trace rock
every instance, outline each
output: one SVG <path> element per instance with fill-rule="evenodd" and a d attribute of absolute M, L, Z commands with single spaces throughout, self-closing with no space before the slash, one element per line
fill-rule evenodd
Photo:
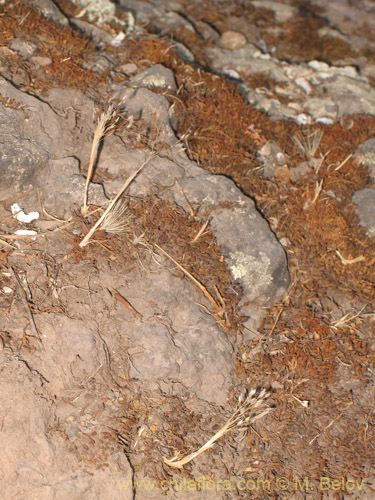
<path fill-rule="evenodd" d="M 230 52 L 217 47 L 208 47 L 204 52 L 210 62 L 212 69 L 220 73 L 230 75 L 232 71 L 237 71 L 245 83 L 239 81 L 239 86 L 245 95 L 249 103 L 266 112 L 274 119 L 294 119 L 298 123 L 302 113 L 308 113 L 314 121 L 334 121 L 346 114 L 360 114 L 365 113 L 375 115 L 375 91 L 369 79 L 359 74 L 355 66 L 338 66 L 330 65 L 321 61 L 311 61 L 306 64 L 289 64 L 259 50 L 257 46 L 249 42 L 245 45 Z M 246 77 L 251 76 L 255 73 L 265 74 L 275 81 L 274 92 L 268 95 L 246 86 Z M 278 94 L 285 98 L 279 101 Z M 277 86 L 282 82 L 283 88 Z"/>
<path fill-rule="evenodd" d="M 200 293 L 193 283 L 182 281 L 166 269 L 160 268 L 157 273 L 150 273 L 138 281 L 138 290 L 132 292 L 128 289 L 127 296 L 133 303 L 143 304 L 142 315 L 146 312 L 147 297 L 158 297 L 157 306 L 158 311 L 168 311 L 169 328 L 161 322 L 151 319 L 137 326 L 126 329 L 132 347 L 130 353 L 131 368 L 130 375 L 141 381 L 159 380 L 166 382 L 178 382 L 187 389 L 192 396 L 220 405 L 226 402 L 232 378 L 234 363 L 234 352 L 231 344 L 216 322 L 214 318 L 204 313 L 198 305 L 202 300 Z M 146 315 L 152 317 L 151 310 Z"/>
<path fill-rule="evenodd" d="M 375 237 L 375 188 L 367 188 L 357 192 L 353 195 L 352 200 L 357 206 L 356 211 L 359 217 L 360 223 L 362 226 L 366 228 L 369 235 Z"/>
<path fill-rule="evenodd" d="M 109 23 L 114 21 L 119 22 L 115 15 L 116 5 L 109 0 L 72 0 L 75 4 L 82 8 L 81 12 L 77 17 L 87 16 L 90 22 L 95 22 L 99 24 L 104 24 Z"/>
<path fill-rule="evenodd" d="M 17 52 L 20 56 L 24 58 L 28 58 L 33 55 L 36 51 L 37 49 L 37 45 L 29 41 L 25 40 L 21 38 L 17 38 L 12 41 L 12 42 L 10 46 L 11 49 Z"/>
<path fill-rule="evenodd" d="M 17 137 L 36 144 L 38 148 L 44 149 L 46 154 L 54 154 L 57 150 L 63 154 L 66 150 L 67 145 L 64 141 L 64 136 L 59 118 L 53 111 L 49 105 L 30 95 L 17 89 L 9 82 L 0 76 L 0 94 L 3 98 L 13 100 L 20 106 L 16 109 L 6 108 L 8 139 L 11 131 L 16 131 Z"/>
<path fill-rule="evenodd" d="M 201 209 L 213 207 L 211 224 L 214 228 L 217 241 L 220 245 L 234 279 L 240 281 L 244 294 L 244 302 L 248 302 L 253 306 L 260 307 L 274 303 L 279 300 L 285 295 L 289 282 L 289 278 L 284 251 L 270 230 L 266 222 L 257 211 L 252 201 L 241 193 L 230 180 L 222 176 L 208 174 L 204 171 L 199 175 L 181 180 L 179 184 L 189 202 L 199 204 Z M 174 193 L 176 202 L 182 206 L 186 206 L 185 198 L 179 189 L 175 188 Z M 217 208 L 229 202 L 232 208 Z"/>
<path fill-rule="evenodd" d="M 68 19 L 60 10 L 55 3 L 51 0 L 31 0 L 31 2 L 34 6 L 38 8 L 46 18 L 59 23 L 62 25 L 68 25 L 69 23 Z"/>
<path fill-rule="evenodd" d="M 37 66 L 39 66 L 39 67 L 48 65 L 52 63 L 52 61 L 49 57 L 33 56 L 30 59 L 31 62 Z"/>
<path fill-rule="evenodd" d="M 173 166 L 164 160 L 158 166 L 159 183 L 172 166 L 170 190 L 161 189 L 158 195 L 169 200 L 171 193 L 175 202 L 187 211 L 189 210 L 186 199 L 191 203 L 199 205 L 201 209 L 211 211 L 211 224 L 215 230 L 215 235 L 235 280 L 239 280 L 243 288 L 245 302 L 249 303 L 249 316 L 261 307 L 275 303 L 285 295 L 289 284 L 289 277 L 285 253 L 265 221 L 257 211 L 252 201 L 247 197 L 228 179 L 223 176 L 209 174 L 189 160 L 179 145 L 172 129 L 168 110 L 169 104 L 164 97 L 145 89 L 133 91 L 127 90 L 123 93 L 127 112 L 142 117 L 147 122 L 154 123 L 156 114 L 161 138 L 171 146 L 170 159 L 177 165 Z M 132 185 L 131 192 L 133 196 L 145 195 L 149 189 L 148 189 L 147 169 L 137 177 L 137 184 Z M 178 185 L 171 179 L 178 174 Z M 219 208 L 228 204 L 231 208 Z M 124 174 L 131 175 L 128 169 Z"/>
<path fill-rule="evenodd" d="M 219 41 L 219 45 L 224 49 L 230 50 L 234 50 L 242 47 L 247 44 L 247 40 L 246 38 L 242 33 L 234 31 L 227 31 L 222 34 L 222 35 Z"/>
<path fill-rule="evenodd" d="M 266 0 L 254 0 L 250 3 L 257 8 L 268 9 L 274 12 L 277 23 L 282 23 L 296 16 L 297 12 L 296 7 L 283 3 L 274 1 Z"/>
<path fill-rule="evenodd" d="M 120 71 L 126 75 L 130 75 L 136 72 L 138 68 L 136 64 L 132 63 L 129 63 L 125 64 L 120 67 Z"/>
<path fill-rule="evenodd" d="M 78 458 L 74 452 L 56 430 L 56 423 L 45 386 L 49 383 L 41 377 L 38 371 L 29 368 L 28 364 L 9 353 L 0 353 L 1 366 L 0 391 L 2 406 L 0 411 L 2 424 L 0 433 L 2 492 L 4 498 L 22 498 L 27 490 L 27 497 L 42 500 L 56 500 L 66 498 L 74 500 L 107 500 L 132 499 L 133 495 L 131 488 L 120 491 L 116 481 L 131 481 L 131 469 L 124 454 L 117 452 L 108 460 L 108 465 L 101 470 L 88 467 L 83 468 Z"/>
<path fill-rule="evenodd" d="M 357 150 L 355 154 L 356 157 L 361 156 L 361 163 L 367 167 L 369 171 L 371 178 L 375 180 L 375 138 L 371 138 L 364 142 Z"/>
<path fill-rule="evenodd" d="M 141 85 L 146 87 L 167 88 L 176 92 L 177 88 L 173 72 L 161 64 L 157 64 L 139 73 L 135 76 L 131 78 L 130 83 L 134 85 L 135 84 Z"/>
<path fill-rule="evenodd" d="M 87 37 L 93 40 L 97 45 L 104 44 L 110 44 L 113 38 L 110 33 L 98 27 L 93 24 L 87 22 L 80 19 L 72 19 L 71 21 L 72 25 L 76 27 L 81 31 L 85 33 Z"/>
<path fill-rule="evenodd" d="M 54 160 L 50 160 L 43 170 L 38 171 L 32 184 L 39 188 L 45 208 L 55 214 L 62 218 L 69 218 L 72 214 L 72 209 L 82 206 L 83 202 L 83 195 L 85 183 L 85 177 L 80 173 L 78 159 L 71 157 Z M 91 183 L 89 187 L 88 196 L 88 201 L 92 204 L 101 205 L 107 201 L 102 185 Z"/>

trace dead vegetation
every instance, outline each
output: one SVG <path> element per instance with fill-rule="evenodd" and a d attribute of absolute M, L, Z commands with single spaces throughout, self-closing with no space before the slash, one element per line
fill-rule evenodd
<path fill-rule="evenodd" d="M 323 474 L 333 478 L 352 477 L 362 481 L 373 462 L 374 452 L 373 374 L 375 355 L 369 346 L 374 334 L 375 269 L 374 264 L 375 244 L 359 226 L 351 201 L 352 193 L 370 185 L 367 171 L 350 156 L 361 143 L 375 134 L 375 119 L 367 116 L 343 118 L 342 123 L 301 131 L 320 139 L 314 147 L 290 140 L 301 130 L 292 122 L 271 122 L 266 115 L 245 105 L 239 90 L 224 78 L 184 65 L 165 40 L 147 36 L 127 42 L 127 60 L 145 65 L 159 62 L 175 69 L 180 89 L 177 100 L 171 97 L 178 112 L 178 132 L 192 158 L 209 171 L 229 176 L 253 199 L 279 238 L 288 241 L 286 249 L 294 285 L 284 302 L 270 309 L 263 323 L 259 340 L 238 346 L 238 381 L 271 388 L 276 409 L 261 423 L 262 434 L 250 428 L 245 438 L 244 458 L 232 473 L 247 477 L 254 475 L 274 482 L 275 477 L 308 477 L 316 485 Z M 62 223 L 57 230 L 71 246 L 69 259 L 89 261 L 97 266 L 112 253 L 126 254 L 120 265 L 124 272 L 140 264 L 148 267 L 158 247 L 168 254 L 172 270 L 183 278 L 194 276 L 213 299 L 218 309 L 214 312 L 228 332 L 240 331 L 242 320 L 238 306 L 241 290 L 233 281 L 220 256 L 220 249 L 209 231 L 201 231 L 203 225 L 177 207 L 157 199 L 127 200 L 126 209 L 132 219 L 123 223 L 124 205 L 117 205 L 118 196 L 99 220 L 96 213 L 83 222 L 77 214 L 74 221 Z M 11 77 L 21 71 L 28 75 L 22 85 L 38 93 L 52 84 L 85 88 L 103 83 L 109 73 L 95 74 L 83 68 L 82 58 L 95 52 L 92 43 L 69 28 L 53 27 L 33 8 L 17 2 L 10 16 L 1 18 L 2 27 L 1 44 L 8 47 L 15 36 L 27 37 L 38 44 L 38 55 L 50 57 L 52 61 L 38 77 L 33 68 L 14 53 L 9 52 L 4 56 Z M 186 454 L 200 446 L 195 431 L 199 419 L 180 402 L 165 398 L 160 412 L 167 423 L 164 430 L 157 426 L 153 432 L 161 440 L 164 436 L 171 452 Z M 292 169 L 306 156 L 322 155 L 323 160 L 320 169 L 292 182 L 287 176 L 277 182 L 262 178 L 257 159 L 257 147 L 271 138 L 291 157 L 287 168 Z M 130 440 L 149 411 L 151 403 L 134 396 L 124 408 L 123 431 Z M 64 313 L 64 306 L 53 291 L 53 284 L 47 282 L 34 293 L 34 304 L 27 303 L 32 315 L 48 309 Z M 326 59 L 341 58 L 347 47 L 324 39 L 315 52 Z M 98 231 L 89 246 L 80 249 L 80 239 L 71 229 L 80 227 L 91 236 L 90 229 L 101 225 L 104 232 Z M 31 240 L 23 240 L 25 261 L 48 260 L 46 254 L 34 250 Z M 6 240 L 0 255 L 2 269 L 7 273 L 6 260 L 12 253 L 11 241 Z M 306 26 L 300 18 L 286 42 L 295 39 Z M 2 215 L 2 232 L 9 233 L 15 223 Z M 120 216 L 120 226 L 108 231 L 109 216 Z M 2 296 L 2 307 L 8 311 L 14 298 Z M 310 19 L 308 33 L 311 38 L 318 25 Z M 302 44 L 295 47 L 298 57 L 305 57 Z M 82 453 L 82 461 L 95 461 L 95 456 Z M 104 438 L 97 436 L 96 450 L 103 448 Z M 9 285 L 11 277 L 3 273 L 2 285 Z M 225 17 L 220 17 L 214 21 L 225 27 Z M 151 454 L 155 442 L 150 437 L 148 450 Z M 22 345 L 30 348 L 30 334 Z M 155 467 L 154 476 L 166 474 Z M 91 165 L 86 179 L 91 179 Z M 43 286 L 49 291 L 43 297 Z M 206 462 L 209 471 L 211 456 Z M 281 491 L 272 491 L 275 498 Z"/>

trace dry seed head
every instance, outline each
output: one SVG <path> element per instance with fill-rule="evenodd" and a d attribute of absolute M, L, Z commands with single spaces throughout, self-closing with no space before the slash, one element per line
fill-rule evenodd
<path fill-rule="evenodd" d="M 129 227 L 131 220 L 130 214 L 128 210 L 128 206 L 123 199 L 119 199 L 105 217 L 101 223 L 100 228 L 108 233 L 116 234 L 120 234 L 126 232 Z"/>
<path fill-rule="evenodd" d="M 302 152 L 309 158 L 313 158 L 320 144 L 321 140 L 323 136 L 323 132 L 318 129 L 304 136 L 300 134 L 295 134 L 292 139 L 297 146 L 300 150 Z"/>

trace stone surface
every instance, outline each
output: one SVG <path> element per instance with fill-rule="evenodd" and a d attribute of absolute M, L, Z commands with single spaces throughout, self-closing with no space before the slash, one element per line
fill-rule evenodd
<path fill-rule="evenodd" d="M 81 31 L 83 32 L 97 44 L 109 44 L 113 38 L 110 33 L 92 24 L 87 22 L 80 19 L 73 19 L 71 22 L 73 26 L 77 27 Z"/>
<path fill-rule="evenodd" d="M 335 66 L 319 61 L 311 61 L 306 64 L 289 63 L 279 60 L 268 53 L 264 53 L 255 45 L 250 42 L 236 50 L 227 51 L 217 47 L 208 48 L 204 51 L 210 62 L 211 66 L 215 71 L 230 76 L 234 70 L 245 80 L 247 75 L 251 77 L 254 73 L 265 74 L 277 82 L 287 83 L 287 87 L 275 87 L 275 92 L 270 96 L 257 90 L 253 90 L 241 82 L 240 87 L 246 95 L 249 102 L 259 109 L 266 111 L 275 119 L 292 119 L 298 121 L 297 117 L 302 113 L 308 114 L 313 120 L 318 121 L 327 119 L 336 120 L 346 114 L 356 114 L 367 113 L 375 115 L 375 91 L 368 78 L 362 75 L 352 66 Z M 287 97 L 289 102 L 277 98 L 278 92 L 281 97 Z"/>
<path fill-rule="evenodd" d="M 193 394 L 206 401 L 218 404 L 225 404 L 233 372 L 234 352 L 233 347 L 228 339 L 218 326 L 214 318 L 208 315 L 197 305 L 202 300 L 193 283 L 187 283 L 177 278 L 166 269 L 160 268 L 157 274 L 153 273 L 140 279 L 142 284 L 136 293 L 129 290 L 125 294 L 133 304 L 146 304 L 147 297 L 158 297 L 157 304 L 153 314 L 155 316 L 158 311 L 165 311 L 167 321 L 163 323 L 152 319 L 151 309 L 148 315 L 150 319 L 134 328 L 127 329 L 131 347 L 130 354 L 131 367 L 129 375 L 140 380 L 158 380 L 166 382 L 178 382 Z M 143 315 L 148 310 L 140 305 Z"/>
<path fill-rule="evenodd" d="M 227 31 L 222 34 L 222 35 L 219 41 L 220 46 L 224 49 L 233 50 L 237 49 L 247 44 L 247 40 L 246 38 L 243 34 L 239 32 L 233 31 Z"/>
<path fill-rule="evenodd" d="M 264 9 L 268 9 L 274 12 L 275 16 L 277 22 L 281 23 L 287 21 L 295 16 L 297 12 L 297 9 L 291 5 L 279 2 L 267 0 L 255 0 L 250 3 L 255 7 Z"/>
<path fill-rule="evenodd" d="M 177 88 L 173 72 L 161 64 L 157 64 L 139 73 L 131 79 L 131 83 L 141 85 L 147 87 L 168 88 L 176 92 Z"/>
<path fill-rule="evenodd" d="M 68 19 L 61 11 L 57 6 L 52 0 L 31 0 L 31 3 L 35 5 L 42 13 L 45 17 L 51 20 L 59 23 L 62 25 L 68 25 L 69 23 Z"/>
<path fill-rule="evenodd" d="M 370 175 L 373 180 L 375 180 L 375 137 L 364 142 L 357 150 L 355 155 L 360 158 L 361 163 L 367 167 Z"/>
<path fill-rule="evenodd" d="M 367 188 L 357 192 L 353 195 L 352 200 L 357 206 L 357 213 L 359 217 L 360 224 L 367 229 L 368 234 L 375 237 L 375 188 Z"/>
<path fill-rule="evenodd" d="M 215 235 L 222 248 L 233 277 L 241 282 L 244 290 L 244 302 L 248 302 L 256 307 L 269 305 L 281 299 L 287 290 L 289 279 L 285 253 L 266 223 L 257 211 L 252 201 L 241 193 L 231 181 L 222 176 L 211 175 L 188 160 L 177 141 L 170 123 L 169 104 L 164 97 L 144 89 L 133 91 L 126 90 L 122 95 L 128 97 L 125 102 L 128 112 L 138 116 L 151 123 L 157 118 L 161 137 L 172 147 L 170 155 L 175 165 L 162 161 L 151 175 L 155 182 L 165 182 L 172 190 L 174 200 L 188 211 L 186 199 L 181 193 L 182 189 L 190 203 L 196 203 L 203 208 L 212 209 L 229 202 L 233 206 L 229 209 L 215 209 L 212 213 L 212 225 L 215 230 Z M 130 191 L 133 196 L 145 195 L 150 184 L 147 167 L 145 171 L 138 176 Z M 164 190 L 159 195 L 168 199 L 168 193 Z M 103 154 L 103 161 L 112 161 Z M 173 177 L 178 178 L 178 185 L 173 182 Z M 172 175 L 167 173 L 172 166 Z M 123 174 L 130 175 L 130 169 Z M 162 180 L 166 176 L 167 181 Z"/>
<path fill-rule="evenodd" d="M 131 470 L 124 454 L 117 453 L 110 458 L 108 466 L 102 470 L 83 470 L 75 454 L 70 451 L 58 434 L 53 434 L 54 418 L 45 389 L 46 381 L 20 358 L 14 358 L 7 353 L 0 353 L 1 364 L 0 391 L 2 403 L 0 411 L 1 424 L 0 437 L 1 455 L 0 459 L 1 469 L 2 494 L 4 498 L 11 499 L 22 498 L 26 490 L 28 498 L 34 498 L 40 500 L 77 499 L 133 499 L 132 488 L 120 492 L 116 480 L 131 481 Z"/>

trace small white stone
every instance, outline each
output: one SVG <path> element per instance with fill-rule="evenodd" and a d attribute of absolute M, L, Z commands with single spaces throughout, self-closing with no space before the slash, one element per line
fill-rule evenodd
<path fill-rule="evenodd" d="M 312 90 L 312 89 L 309 83 L 306 79 L 302 77 L 299 77 L 295 79 L 295 83 L 299 86 L 308 94 L 310 94 Z"/>
<path fill-rule="evenodd" d="M 37 235 L 38 233 L 36 231 L 32 230 L 21 229 L 14 232 L 15 235 L 26 236 Z"/>
<path fill-rule="evenodd" d="M 326 117 L 321 117 L 314 120 L 318 123 L 320 123 L 328 125 L 332 125 L 334 122 L 335 121 L 330 118 Z"/>
<path fill-rule="evenodd" d="M 39 218 L 39 213 L 37 212 L 31 212 L 27 214 L 25 214 L 17 203 L 16 203 L 11 206 L 11 209 L 12 213 L 17 220 L 21 222 L 28 223 L 29 223 Z"/>
<path fill-rule="evenodd" d="M 311 117 L 305 114 L 302 113 L 297 116 L 296 120 L 299 125 L 306 125 L 310 123 L 311 121 Z"/>

